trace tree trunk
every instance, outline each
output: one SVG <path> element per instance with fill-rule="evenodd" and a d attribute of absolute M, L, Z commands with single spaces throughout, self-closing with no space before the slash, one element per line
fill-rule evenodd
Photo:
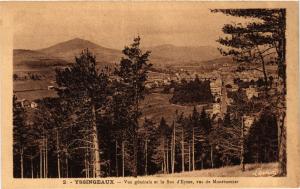
<path fill-rule="evenodd" d="M 211 157 L 211 167 L 214 168 L 214 164 L 213 155 L 213 146 L 211 144 L 211 151 L 210 149 L 211 153 L 210 155 Z"/>
<path fill-rule="evenodd" d="M 148 144 L 148 140 L 146 137 L 145 144 L 145 175 L 147 175 L 148 169 L 148 149 L 147 146 L 148 148 L 147 142 Z"/>
<path fill-rule="evenodd" d="M 118 154 L 117 148 L 118 144 L 116 139 L 115 155 L 116 163 L 116 175 L 118 178 L 118 163 L 117 152 Z"/>
<path fill-rule="evenodd" d="M 163 173 L 166 174 L 166 162 L 165 149 L 165 140 L 163 137 L 163 152 L 162 150 L 163 154 Z"/>
<path fill-rule="evenodd" d="M 58 128 L 56 131 L 56 142 L 57 156 L 57 170 L 58 178 L 61 178 L 61 174 L 60 161 L 60 152 L 59 143 Z"/>
<path fill-rule="evenodd" d="M 241 162 L 241 170 L 244 171 L 245 171 L 244 156 L 244 150 L 245 152 L 244 147 L 244 120 L 242 115 L 242 120 L 241 135 L 241 158 L 240 156 Z"/>
<path fill-rule="evenodd" d="M 173 136 L 173 140 L 172 155 L 172 173 L 174 173 L 175 169 L 175 157 L 176 143 L 176 127 L 174 123 Z"/>
<path fill-rule="evenodd" d="M 138 166 L 137 157 L 138 150 L 137 139 L 137 134 L 138 122 L 139 106 L 139 102 L 138 85 L 138 79 L 136 76 L 135 81 L 135 94 L 134 98 L 135 104 L 135 124 L 133 130 L 133 143 L 134 161 L 133 176 L 136 177 L 137 177 L 137 170 Z M 135 68 L 137 71 L 137 63 L 135 63 Z"/>
<path fill-rule="evenodd" d="M 259 54 L 261 61 L 262 66 L 262 70 L 264 78 L 265 93 L 267 94 L 268 90 L 268 79 L 265 66 L 265 61 L 263 56 L 257 44 L 256 47 L 256 48 Z"/>
<path fill-rule="evenodd" d="M 96 105 L 92 104 L 92 119 L 93 137 L 94 156 L 94 168 L 95 174 L 94 172 L 96 178 L 98 178 L 101 176 L 101 172 L 100 155 L 99 145 L 98 136 L 98 129 L 97 131 L 96 119 L 95 106 Z"/>
<path fill-rule="evenodd" d="M 31 177 L 33 178 L 34 177 L 33 164 L 33 158 L 32 154 L 30 158 L 31 162 Z"/>
<path fill-rule="evenodd" d="M 173 173 L 172 168 L 173 170 L 173 133 L 171 136 L 170 143 L 171 141 L 170 146 L 170 163 L 171 169 L 170 167 L 170 172 Z"/>
<path fill-rule="evenodd" d="M 20 156 L 20 160 L 21 170 L 21 174 L 20 174 L 22 179 L 23 177 L 24 179 L 24 174 L 23 176 L 24 172 L 24 161 L 23 163 L 24 155 L 23 157 L 24 153 L 23 147 L 21 147 Z"/>
<path fill-rule="evenodd" d="M 84 161 L 85 165 L 85 175 L 87 179 L 88 177 L 88 170 L 89 172 L 87 161 L 87 148 L 85 154 L 85 160 L 84 158 L 85 163 Z"/>
<path fill-rule="evenodd" d="M 192 137 L 192 169 L 194 172 L 195 168 L 195 137 L 194 132 L 194 128 L 193 126 Z"/>
<path fill-rule="evenodd" d="M 124 144 L 125 146 L 124 141 L 122 141 L 122 175 L 124 178 L 125 170 L 125 164 L 124 166 L 125 161 L 125 157 L 124 146 Z"/>
<path fill-rule="evenodd" d="M 169 153 L 169 149 L 168 142 L 167 140 L 167 144 L 166 155 L 166 168 L 168 174 L 169 172 L 169 154 L 168 156 Z"/>
<path fill-rule="evenodd" d="M 45 178 L 49 177 L 48 176 L 48 140 L 46 135 L 45 146 Z"/>
<path fill-rule="evenodd" d="M 182 139 L 181 143 L 182 147 L 181 146 L 182 150 L 181 148 L 182 158 L 182 172 L 186 171 L 185 170 L 184 162 L 185 164 L 184 155 L 184 130 L 182 126 Z"/>
<path fill-rule="evenodd" d="M 109 176 L 111 176 L 111 163 L 112 162 L 108 161 L 108 167 L 109 171 L 108 172 Z"/>
<path fill-rule="evenodd" d="M 279 28 L 279 32 L 278 32 L 280 37 L 278 45 L 278 51 L 277 51 L 279 59 L 278 66 L 278 75 L 282 80 L 283 88 L 284 88 L 282 97 L 285 99 L 283 99 L 285 102 L 286 88 L 286 40 L 285 36 L 286 28 L 286 10 L 284 9 L 280 9 L 280 11 L 279 15 L 282 26 L 282 27 Z"/>
<path fill-rule="evenodd" d="M 279 175 L 284 177 L 287 173 L 286 166 L 286 125 L 285 121 L 286 111 L 286 60 L 286 38 L 285 34 L 286 28 L 286 10 L 284 9 L 280 9 L 279 14 L 279 19 L 281 22 L 281 26 L 278 30 L 279 35 L 278 46 L 274 45 L 276 47 L 276 51 L 278 55 L 278 76 L 280 79 L 280 83 L 283 87 L 283 89 L 279 91 L 279 93 L 276 106 L 281 106 L 277 111 L 277 116 L 278 116 L 277 120 L 278 134 L 278 155 Z M 282 108 L 284 110 L 279 110 Z"/>
<path fill-rule="evenodd" d="M 43 139 L 43 178 L 46 178 L 46 154 L 45 151 L 46 153 L 45 148 L 46 143 L 45 140 L 45 136 Z"/>
<path fill-rule="evenodd" d="M 91 174 L 90 175 L 91 170 L 90 172 L 90 166 L 89 162 L 91 162 L 87 159 L 86 158 L 87 168 L 87 178 L 88 178 L 92 177 L 90 176 Z M 88 151 L 87 154 L 88 155 Z M 87 157 L 88 157 L 89 156 L 87 156 Z"/>
<path fill-rule="evenodd" d="M 66 162 L 65 161 L 66 165 L 66 178 L 70 177 L 69 176 L 69 172 L 68 174 L 69 171 L 68 158 L 67 156 L 65 160 Z"/>
<path fill-rule="evenodd" d="M 280 138 L 279 145 L 278 153 L 279 167 L 279 173 L 277 173 L 281 176 L 285 176 L 287 172 L 286 167 L 286 135 L 285 118 L 285 112 L 283 112 L 281 116 L 277 119 L 279 119 L 279 140 Z"/>
<path fill-rule="evenodd" d="M 263 59 L 261 52 L 260 54 L 261 58 L 262 66 L 263 73 L 265 82 L 265 89 L 267 92 L 268 88 L 268 79 L 266 71 L 264 57 Z"/>
<path fill-rule="evenodd" d="M 137 141 L 137 135 L 135 130 L 134 143 L 133 149 L 134 151 L 134 163 L 133 176 L 136 177 L 137 177 L 137 165 L 138 167 L 137 162 L 137 157 L 138 149 L 136 148 L 138 148 L 137 144 L 138 146 Z"/>
<path fill-rule="evenodd" d="M 188 159 L 189 163 L 189 171 L 191 171 L 191 152 L 190 141 L 189 143 L 189 147 L 188 145 L 189 149 L 188 148 L 189 151 L 188 153 L 189 157 Z"/>
<path fill-rule="evenodd" d="M 43 178 L 43 173 L 42 175 L 43 169 L 42 171 L 43 159 L 42 155 L 43 157 L 42 150 L 42 145 L 40 148 L 40 168 L 39 166 L 40 170 L 40 178 Z"/>

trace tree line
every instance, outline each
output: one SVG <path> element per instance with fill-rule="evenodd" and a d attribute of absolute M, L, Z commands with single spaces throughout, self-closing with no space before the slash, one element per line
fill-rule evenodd
<path fill-rule="evenodd" d="M 232 109 L 225 115 L 224 119 L 214 119 L 203 109 L 199 112 L 195 106 L 190 115 L 186 115 L 182 112 L 174 111 L 174 120 L 168 124 L 163 116 L 158 124 L 147 118 L 138 124 L 136 132 L 137 165 L 134 161 L 134 151 L 133 140 L 129 125 L 125 122 L 118 122 L 114 115 L 108 112 L 96 117 L 97 139 L 93 138 L 95 133 L 92 123 L 87 117 L 80 117 L 80 121 L 76 118 L 80 115 L 82 110 L 75 115 L 68 111 L 69 107 L 64 107 L 63 102 L 57 98 L 49 98 L 41 100 L 39 108 L 35 113 L 32 124 L 20 125 L 14 127 L 14 137 L 14 177 L 29 178 L 41 178 L 56 177 L 60 178 L 77 177 L 83 177 L 90 178 L 112 176 L 131 176 L 135 174 L 134 165 L 138 175 L 168 174 L 172 173 L 207 169 L 240 164 L 244 170 L 244 163 L 261 163 L 277 161 L 278 150 L 277 145 L 276 117 L 269 111 L 264 111 L 251 128 L 244 128 L 242 118 Z M 20 124 L 25 114 L 21 113 L 22 109 L 16 105 L 14 122 Z M 95 140 L 98 142 L 98 148 L 94 147 Z M 115 116 L 121 116 L 118 111 Z M 100 161 L 97 166 L 96 160 Z M 96 174 L 99 168 L 99 175 Z M 93 115 L 89 115 L 91 120 Z"/>
<path fill-rule="evenodd" d="M 170 84 L 171 85 L 166 88 L 174 87 L 174 90 L 172 98 L 170 100 L 171 103 L 180 104 L 185 104 L 202 103 L 204 104 L 213 102 L 213 96 L 211 92 L 210 83 L 210 81 L 208 80 L 201 81 L 197 75 L 195 79 L 190 81 L 186 81 L 185 79 L 182 79 L 181 83 L 176 83 L 174 82 Z"/>

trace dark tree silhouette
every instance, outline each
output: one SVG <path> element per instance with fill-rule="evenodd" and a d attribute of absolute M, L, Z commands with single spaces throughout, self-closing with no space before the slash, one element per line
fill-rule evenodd
<path fill-rule="evenodd" d="M 57 90 L 59 96 L 68 102 L 69 108 L 72 108 L 76 114 L 75 119 L 76 124 L 80 125 L 83 135 L 79 140 L 83 143 L 76 149 L 89 149 L 90 158 L 89 162 L 92 166 L 91 171 L 93 177 L 100 177 L 101 175 L 100 149 L 99 142 L 99 125 L 97 124 L 97 120 L 104 110 L 106 101 L 107 101 L 108 77 L 104 71 L 98 72 L 96 68 L 96 57 L 91 54 L 88 50 L 84 50 L 80 55 L 81 56 L 75 58 L 75 63 L 70 67 L 63 70 L 56 70 L 56 81 L 59 86 Z"/>
<path fill-rule="evenodd" d="M 253 21 L 246 24 L 226 24 L 223 28 L 223 32 L 230 35 L 232 37 L 219 38 L 219 43 L 230 48 L 221 48 L 220 50 L 223 55 L 228 56 L 232 56 L 236 62 L 249 64 L 263 73 L 266 96 L 268 96 L 268 77 L 266 71 L 266 64 L 276 64 L 278 68 L 277 71 L 280 83 L 281 86 L 277 88 L 276 93 L 268 99 L 278 118 L 277 120 L 279 140 L 278 144 L 279 152 L 279 175 L 286 175 L 286 127 L 285 123 L 286 111 L 286 43 L 285 35 L 286 25 L 286 9 L 216 9 L 211 12 L 221 12 L 227 15 L 248 18 L 254 18 Z M 254 67 L 259 63 L 260 67 Z"/>
<path fill-rule="evenodd" d="M 133 176 L 137 177 L 138 165 L 138 144 L 137 146 L 138 138 L 138 120 L 141 115 L 141 112 L 139 107 L 139 103 L 144 97 L 146 92 L 145 87 L 145 82 L 147 79 L 147 74 L 149 70 L 152 65 L 148 61 L 150 53 L 149 51 L 143 53 L 140 48 L 140 37 L 136 37 L 130 47 L 125 47 L 122 52 L 126 56 L 121 59 L 120 64 L 116 67 L 115 71 L 115 75 L 119 77 L 119 93 L 122 97 L 125 102 L 128 114 L 127 118 L 130 123 L 127 125 L 129 134 L 132 140 L 133 154 Z"/>

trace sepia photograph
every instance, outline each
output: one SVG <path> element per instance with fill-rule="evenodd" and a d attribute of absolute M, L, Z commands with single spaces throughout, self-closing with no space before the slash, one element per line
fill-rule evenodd
<path fill-rule="evenodd" d="M 10 17 L 12 24 L 12 68 L 10 78 L 12 89 L 9 99 L 4 100 L 11 102 L 12 126 L 5 128 L 11 131 L 11 170 L 13 179 L 28 179 L 39 180 L 52 178 L 59 179 L 84 179 L 72 181 L 87 184 L 96 178 L 110 179 L 119 178 L 191 178 L 212 177 L 220 179 L 213 184 L 226 183 L 222 178 L 253 177 L 265 177 L 286 178 L 291 167 L 286 166 L 290 158 L 287 154 L 287 141 L 293 139 L 286 135 L 291 119 L 287 119 L 287 94 L 293 94 L 288 89 L 287 66 L 298 68 L 298 60 L 288 63 L 287 34 L 289 9 L 284 6 L 246 6 L 242 7 L 218 4 L 186 3 L 156 3 L 146 6 L 141 2 L 114 3 L 95 2 L 86 4 L 77 2 L 57 3 L 14 3 L 10 8 L 14 14 Z M 177 181 L 177 184 L 197 184 L 193 181 Z M 294 76 L 295 88 L 298 84 Z M 101 180 L 107 184 L 108 180 Z"/>

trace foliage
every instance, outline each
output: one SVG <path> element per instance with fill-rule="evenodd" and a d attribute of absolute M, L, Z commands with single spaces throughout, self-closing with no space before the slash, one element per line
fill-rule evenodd
<path fill-rule="evenodd" d="M 118 87 L 116 93 L 115 99 L 118 99 L 121 104 L 123 104 L 126 109 L 126 113 L 125 118 L 128 123 L 126 126 L 127 132 L 129 134 L 131 147 L 133 152 L 133 175 L 137 176 L 138 167 L 137 163 L 138 155 L 138 151 L 137 147 L 138 137 L 137 133 L 138 127 L 138 119 L 141 115 L 139 108 L 139 103 L 144 97 L 146 92 L 145 87 L 145 82 L 147 79 L 147 74 L 149 70 L 152 65 L 148 63 L 149 51 L 143 53 L 140 48 L 140 37 L 136 37 L 130 47 L 126 46 L 122 52 L 126 56 L 121 59 L 120 64 L 116 68 L 114 74 L 119 78 L 117 83 Z"/>
<path fill-rule="evenodd" d="M 268 110 L 264 111 L 259 119 L 255 121 L 251 128 L 249 129 L 249 133 L 246 141 L 247 151 L 248 151 L 246 155 L 248 162 L 252 162 L 250 163 L 257 162 L 255 163 L 271 162 L 278 161 L 278 134 L 277 127 L 276 118 L 273 113 Z"/>
<path fill-rule="evenodd" d="M 180 84 L 176 85 L 174 89 L 174 93 L 170 101 L 171 102 L 176 104 L 176 103 L 180 104 L 199 103 L 206 103 L 211 102 L 213 101 L 213 97 L 210 88 L 210 81 L 208 80 L 202 81 L 201 82 L 197 76 L 194 81 L 188 81 L 190 82 L 185 81 Z"/>
<path fill-rule="evenodd" d="M 255 64 L 261 65 L 255 69 L 262 72 L 264 79 L 265 92 L 267 99 L 266 100 L 272 108 L 277 117 L 277 121 L 279 140 L 279 152 L 278 156 L 280 175 L 286 175 L 286 127 L 285 123 L 286 113 L 286 40 L 285 36 L 286 26 L 286 9 L 281 8 L 279 9 L 216 9 L 211 12 L 221 12 L 227 15 L 246 18 L 251 18 L 253 22 L 248 22 L 244 25 L 240 23 L 236 24 L 225 24 L 223 28 L 223 32 L 230 35 L 230 37 L 219 38 L 218 42 L 226 48 L 220 48 L 220 52 L 225 56 L 231 56 L 238 63 L 257 65 Z M 267 76 L 266 68 L 264 67 L 268 64 L 273 64 L 277 65 L 277 70 L 279 85 L 274 95 L 268 92 L 270 88 L 268 80 L 271 78 Z"/>

